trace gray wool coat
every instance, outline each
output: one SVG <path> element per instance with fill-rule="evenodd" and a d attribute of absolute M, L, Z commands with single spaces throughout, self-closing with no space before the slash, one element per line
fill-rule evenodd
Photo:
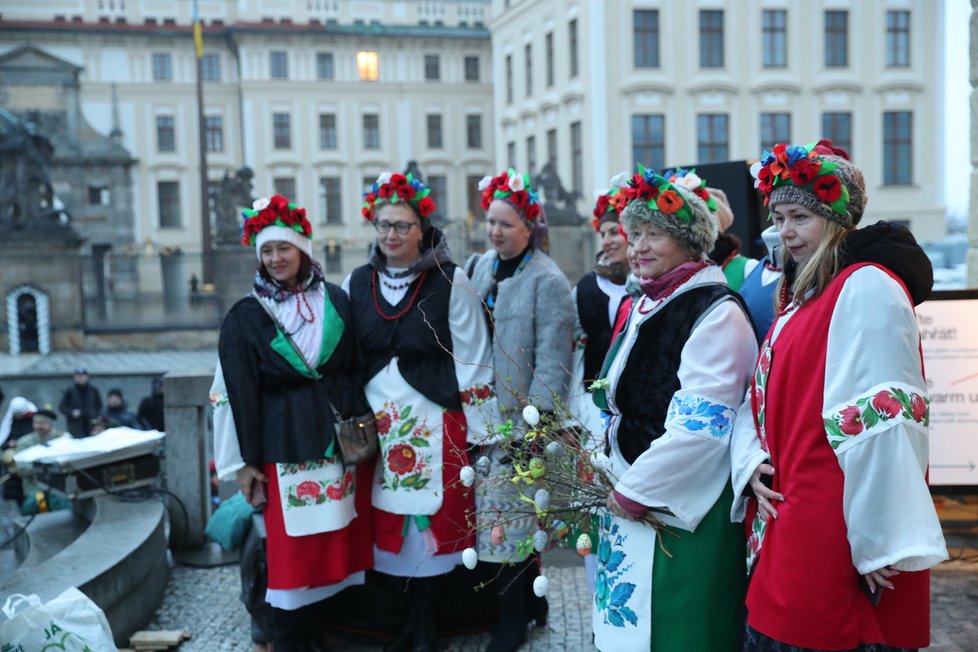
<path fill-rule="evenodd" d="M 493 362 L 495 374 L 495 391 L 502 418 L 518 420 L 525 401 L 544 411 L 554 410 L 555 398 L 565 407 L 571 378 L 573 333 L 575 311 L 569 282 L 559 268 L 544 252 L 536 250 L 522 272 L 500 282 L 494 310 Z M 472 273 L 472 285 L 482 298 L 487 296 L 493 284 L 492 269 L 498 254 L 491 250 L 479 258 Z"/>

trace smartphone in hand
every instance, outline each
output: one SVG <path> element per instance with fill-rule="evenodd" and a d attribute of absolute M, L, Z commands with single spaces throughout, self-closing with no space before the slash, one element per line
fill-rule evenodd
<path fill-rule="evenodd" d="M 264 482 L 258 480 L 253 478 L 250 489 L 251 498 L 250 501 L 251 506 L 255 508 L 260 508 L 264 506 L 267 501 L 267 494 Z"/>
<path fill-rule="evenodd" d="M 877 606 L 881 599 L 883 591 L 885 587 L 877 584 L 875 592 L 871 590 L 865 576 L 861 575 L 859 577 L 859 585 L 861 590 L 873 606 Z"/>

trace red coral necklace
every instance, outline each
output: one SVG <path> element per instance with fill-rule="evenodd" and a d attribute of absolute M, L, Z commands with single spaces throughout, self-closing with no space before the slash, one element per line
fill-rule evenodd
<path fill-rule="evenodd" d="M 376 269 L 371 278 L 371 286 L 374 305 L 376 311 L 379 316 L 385 320 L 390 321 L 394 321 L 405 315 L 413 306 L 419 294 L 422 285 L 427 273 L 427 269 L 419 276 L 417 285 L 410 299 L 404 309 L 394 315 L 389 315 L 384 312 L 380 305 L 378 294 L 378 281 L 379 273 Z"/>
<path fill-rule="evenodd" d="M 312 310 L 301 284 L 300 283 L 293 291 L 296 296 L 296 309 L 299 316 L 304 323 L 311 323 L 315 320 L 315 316 Z M 306 310 L 308 313 L 308 317 L 303 313 L 302 306 L 304 302 Z"/>

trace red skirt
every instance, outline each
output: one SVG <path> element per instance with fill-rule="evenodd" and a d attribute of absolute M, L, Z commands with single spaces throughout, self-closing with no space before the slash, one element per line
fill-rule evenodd
<path fill-rule="evenodd" d="M 355 507 L 357 516 L 343 529 L 329 532 L 293 537 L 286 534 L 281 503 L 278 499 L 279 487 L 274 463 L 265 463 L 263 470 L 268 479 L 268 494 L 270 498 L 263 510 L 267 534 L 268 589 L 282 590 L 317 587 L 335 584 L 358 572 L 373 568 L 371 498 L 371 480 L 373 476 L 373 460 L 356 465 Z"/>
<path fill-rule="evenodd" d="M 472 521 L 474 509 L 474 489 L 464 487 L 460 481 L 459 474 L 462 467 L 470 464 L 467 448 L 465 419 L 463 411 L 447 411 L 443 412 L 443 455 L 442 466 L 444 495 L 442 505 L 438 512 L 430 516 L 431 530 L 437 545 L 436 554 L 447 554 L 460 551 L 475 545 L 475 530 Z M 403 531 L 405 515 L 396 514 L 373 508 L 375 542 L 378 548 L 396 554 L 400 553 L 403 542 Z"/>

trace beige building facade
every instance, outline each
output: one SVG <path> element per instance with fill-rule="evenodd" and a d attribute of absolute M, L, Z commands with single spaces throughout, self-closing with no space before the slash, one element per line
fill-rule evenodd
<path fill-rule="evenodd" d="M 906 221 L 919 239 L 944 238 L 942 93 L 943 89 L 943 0 L 760 0 L 669 2 L 654 0 L 493 0 L 491 20 L 495 114 L 498 121 L 495 158 L 523 169 L 538 170 L 548 160 L 554 160 L 565 186 L 581 194 L 580 209 L 586 214 L 597 191 L 607 188 L 610 177 L 639 163 L 657 167 L 758 158 L 763 148 L 778 142 L 810 142 L 826 136 L 844 147 L 865 173 L 869 198 L 864 224 L 881 219 Z"/>
<path fill-rule="evenodd" d="M 254 196 L 284 193 L 306 207 L 315 228 L 314 248 L 335 281 L 363 262 L 374 231 L 360 218 L 361 191 L 384 170 L 402 170 L 413 160 L 432 187 L 442 219 L 461 221 L 475 204 L 471 190 L 493 167 L 492 73 L 487 0 L 409 2 L 402 0 L 200 0 L 199 9 L 204 28 L 203 87 L 208 179 L 217 184 L 227 171 L 247 166 L 253 170 Z M 81 112 L 95 129 L 106 134 L 118 128 L 122 143 L 137 161 L 133 168 L 134 245 L 141 251 L 180 251 L 192 256 L 201 252 L 201 199 L 196 88 L 197 69 L 192 32 L 192 3 L 182 0 L 56 0 L 5 6 L 0 19 L 0 54 L 28 44 L 80 68 Z"/>

